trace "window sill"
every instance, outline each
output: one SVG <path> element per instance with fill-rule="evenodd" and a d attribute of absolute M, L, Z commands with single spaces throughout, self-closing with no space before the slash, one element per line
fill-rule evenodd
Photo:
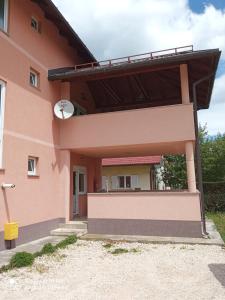
<path fill-rule="evenodd" d="M 0 28 L 0 32 L 4 34 L 9 37 L 9 35 L 8 31 L 5 30 Z"/>
<path fill-rule="evenodd" d="M 40 178 L 40 175 L 36 175 L 28 174 L 27 177 L 30 178 Z"/>
<path fill-rule="evenodd" d="M 41 90 L 39 86 L 35 86 L 31 84 L 30 83 L 30 87 L 33 88 L 33 89 L 39 91 L 37 92 L 41 92 Z"/>

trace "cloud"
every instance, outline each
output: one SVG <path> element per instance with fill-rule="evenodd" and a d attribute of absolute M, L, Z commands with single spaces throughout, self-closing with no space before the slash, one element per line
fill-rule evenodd
<path fill-rule="evenodd" d="M 222 59 L 225 60 L 225 10 L 216 9 L 213 5 L 207 5 L 201 14 L 194 13 L 190 8 L 187 0 L 115 0 L 111 1 L 101 0 L 55 0 L 53 1 L 98 60 L 123 56 L 186 45 L 193 44 L 195 49 L 220 48 L 222 51 Z M 223 75 L 216 79 L 213 95 L 211 109 L 206 112 L 201 112 L 201 122 L 208 122 L 209 132 L 214 133 L 216 129 L 225 131 L 225 126 L 222 122 L 223 118 L 222 113 L 219 109 L 224 109 L 223 103 L 225 103 L 225 76 Z M 212 118 L 217 122 L 211 122 Z"/>
<path fill-rule="evenodd" d="M 206 110 L 203 110 L 199 111 L 199 121 L 202 125 L 207 124 L 207 126 L 209 133 L 214 135 L 221 131 L 221 133 L 225 132 L 225 120 L 224 122 L 225 116 L 225 74 L 222 75 L 215 80 L 214 86 L 211 103 L 210 108 Z"/>
<path fill-rule="evenodd" d="M 218 47 L 224 51 L 224 59 L 225 57 L 225 40 L 224 36 L 225 28 L 225 10 L 219 10 L 211 5 L 206 6 L 203 14 L 196 14 L 189 8 L 187 0 L 121 0 L 108 1 L 102 0 L 54 0 L 54 2 L 63 13 L 66 18 L 98 59 L 104 59 L 118 56 L 122 56 L 142 52 L 192 44 L 198 49 Z"/>

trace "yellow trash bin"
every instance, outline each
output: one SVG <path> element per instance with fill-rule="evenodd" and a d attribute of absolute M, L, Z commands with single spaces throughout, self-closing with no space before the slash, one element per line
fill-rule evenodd
<path fill-rule="evenodd" d="M 10 241 L 18 238 L 18 223 L 14 222 L 9 222 L 11 223 L 6 223 L 4 226 L 4 239 Z"/>

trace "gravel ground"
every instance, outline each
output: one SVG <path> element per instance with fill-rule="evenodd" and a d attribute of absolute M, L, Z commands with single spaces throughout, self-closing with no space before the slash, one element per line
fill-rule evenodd
<path fill-rule="evenodd" d="M 79 241 L 65 250 L 60 250 L 57 254 L 36 259 L 35 263 L 32 267 L 15 270 L 0 275 L 0 299 L 8 300 L 15 299 L 49 300 L 102 299 L 149 299 L 153 300 L 188 299 L 194 300 L 207 299 L 225 300 L 225 250 L 218 246 L 182 245 L 167 245 L 132 243 L 115 243 L 110 249 L 103 248 L 104 242 Z M 109 252 L 117 248 L 129 249 L 129 253 L 114 255 Z"/>

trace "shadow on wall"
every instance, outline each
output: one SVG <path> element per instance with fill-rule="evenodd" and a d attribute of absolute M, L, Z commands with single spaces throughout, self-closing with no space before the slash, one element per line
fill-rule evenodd
<path fill-rule="evenodd" d="M 222 286 L 225 287 L 225 264 L 209 264 L 208 266 L 210 270 L 218 281 L 219 281 Z"/>

